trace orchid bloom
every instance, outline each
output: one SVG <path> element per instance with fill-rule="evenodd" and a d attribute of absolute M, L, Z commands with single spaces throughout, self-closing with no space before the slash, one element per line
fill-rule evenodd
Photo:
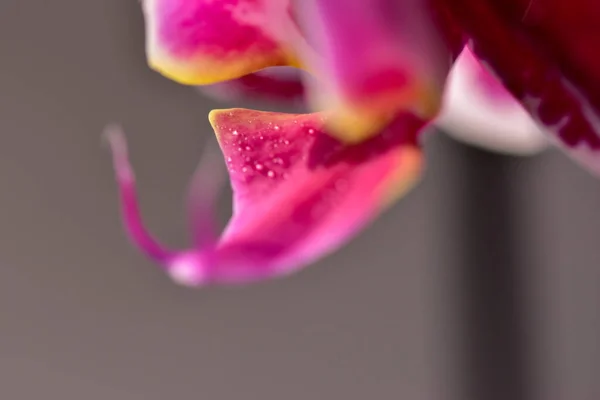
<path fill-rule="evenodd" d="M 212 215 L 222 179 L 218 160 L 209 154 L 202 160 L 190 186 L 188 205 L 193 245 L 187 250 L 167 249 L 146 231 L 138 208 L 133 175 L 123 135 L 116 127 L 108 131 L 120 193 L 125 225 L 133 242 L 179 283 L 194 286 L 209 284 L 241 284 L 291 273 L 342 246 L 416 183 L 422 172 L 421 134 L 433 123 L 451 131 L 462 111 L 466 125 L 458 131 L 483 130 L 506 137 L 513 130 L 539 136 L 541 132 L 594 172 L 600 172 L 600 52 L 600 2 L 590 0 L 484 0 L 231 0 L 143 0 L 149 66 L 168 78 L 185 85 L 200 86 L 231 101 L 238 96 L 253 95 L 305 102 L 310 112 L 302 115 L 235 109 L 213 111 L 209 117 L 220 146 L 234 194 L 233 216 L 221 235 Z M 500 138 L 492 146 L 509 149 L 512 139 Z M 464 110 L 465 104 L 472 109 L 472 120 Z"/>
<path fill-rule="evenodd" d="M 451 69 L 442 100 L 442 107 L 435 121 L 435 125 L 456 139 L 491 151 L 516 155 L 528 155 L 537 153 L 547 147 L 548 141 L 542 129 L 502 85 L 497 78 L 483 67 L 468 48 L 464 48 Z M 272 67 L 232 80 L 216 84 L 197 87 L 199 92 L 221 101 L 231 102 L 237 99 L 242 99 L 292 105 L 301 105 L 305 97 L 305 93 L 300 70 L 289 67 Z"/>

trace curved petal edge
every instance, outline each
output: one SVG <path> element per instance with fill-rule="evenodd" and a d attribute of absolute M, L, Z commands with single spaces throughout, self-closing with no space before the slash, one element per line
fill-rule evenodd
<path fill-rule="evenodd" d="M 415 138 L 425 123 L 411 114 L 401 114 L 376 137 L 356 145 L 347 145 L 331 137 L 324 129 L 328 118 L 322 113 L 299 115 L 232 109 L 212 111 L 210 117 L 223 153 L 234 194 L 233 215 L 223 233 L 217 234 L 214 227 L 213 214 L 216 199 L 215 166 L 207 162 L 196 173 L 191 186 L 189 209 L 193 212 L 193 245 L 186 250 L 169 250 L 157 243 L 143 226 L 135 195 L 135 180 L 127 159 L 126 147 L 122 134 L 109 135 L 120 193 L 124 223 L 131 239 L 138 248 L 161 266 L 178 283 L 193 286 L 212 284 L 243 284 L 290 274 L 337 249 L 353 237 L 383 210 L 414 186 L 422 171 L 422 154 Z"/>

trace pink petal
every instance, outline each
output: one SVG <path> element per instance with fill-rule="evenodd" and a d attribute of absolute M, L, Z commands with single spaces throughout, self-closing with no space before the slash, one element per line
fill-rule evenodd
<path fill-rule="evenodd" d="M 525 110 L 491 73 L 478 61 L 468 48 L 466 47 L 452 68 L 445 91 L 442 110 L 436 121 L 436 125 L 458 140 L 494 151 L 522 155 L 529 155 L 540 151 L 547 146 L 548 141 L 543 132 Z"/>
<path fill-rule="evenodd" d="M 375 134 L 400 110 L 408 110 L 423 118 L 432 118 L 439 109 L 443 86 L 450 64 L 450 56 L 440 37 L 426 0 L 345 0 L 342 7 L 338 0 L 305 0 L 296 2 L 301 27 L 310 46 L 296 41 L 296 47 L 304 64 L 320 81 L 309 88 L 310 101 L 315 110 L 332 109 L 333 114 L 329 122 L 332 133 L 344 141 L 355 142 Z"/>
<path fill-rule="evenodd" d="M 283 48 L 271 34 L 268 28 L 269 22 L 265 13 L 265 0 L 144 0 L 143 4 L 146 22 L 146 45 L 148 61 L 151 67 L 171 79 L 184 84 L 195 85 L 210 84 L 240 77 L 269 66 L 295 64 L 290 52 Z"/>
<path fill-rule="evenodd" d="M 240 99 L 251 100 L 265 100 L 273 102 L 284 102 L 292 104 L 303 103 L 305 91 L 301 76 L 300 70 L 290 67 L 273 67 L 250 74 L 237 79 L 211 85 L 203 86 L 198 86 L 198 90 L 202 93 L 220 100 L 231 101 Z"/>
<path fill-rule="evenodd" d="M 401 114 L 379 135 L 358 145 L 350 146 L 342 144 L 324 132 L 325 116 L 320 114 L 299 115 L 261 112 L 242 109 L 212 111 L 211 118 L 225 158 L 234 193 L 234 214 L 218 241 L 200 240 L 189 250 L 173 252 L 164 250 L 157 255 L 154 242 L 141 240 L 138 227 L 142 226 L 138 212 L 133 212 L 136 198 L 129 196 L 123 197 L 126 226 L 138 247 L 161 264 L 178 283 L 196 286 L 210 284 L 239 284 L 286 275 L 335 250 L 354 236 L 384 209 L 413 186 L 421 172 L 421 152 L 415 138 L 424 123 L 411 114 Z M 211 237 L 212 217 L 208 207 L 215 199 L 215 186 L 205 177 L 214 173 L 213 169 L 198 171 L 194 180 L 201 183 L 192 190 L 201 211 L 196 217 L 198 237 Z M 113 138 L 113 148 L 121 192 L 133 193 L 133 179 L 123 179 L 123 170 L 129 170 L 123 145 Z"/>
<path fill-rule="evenodd" d="M 120 128 L 116 126 L 112 126 L 107 128 L 104 135 L 110 145 L 113 157 L 113 164 L 119 189 L 120 201 L 124 225 L 131 240 L 151 258 L 160 263 L 164 263 L 171 259 L 175 253 L 158 243 L 147 230 L 142 222 L 135 187 L 135 178 L 133 170 L 129 163 L 127 145 L 123 134 Z"/>

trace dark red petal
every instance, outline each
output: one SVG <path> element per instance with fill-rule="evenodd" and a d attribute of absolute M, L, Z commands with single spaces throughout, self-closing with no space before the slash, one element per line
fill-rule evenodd
<path fill-rule="evenodd" d="M 470 43 L 474 52 L 481 58 L 534 117 L 559 139 L 572 155 L 600 173 L 600 161 L 596 160 L 600 147 L 600 53 L 597 48 L 600 37 L 600 2 L 593 0 L 573 0 L 566 2 L 562 0 L 434 0 L 438 6 L 444 8 L 460 24 L 471 39 Z"/>

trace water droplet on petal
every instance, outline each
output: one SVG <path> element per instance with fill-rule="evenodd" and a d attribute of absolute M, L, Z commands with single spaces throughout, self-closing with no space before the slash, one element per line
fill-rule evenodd
<path fill-rule="evenodd" d="M 236 130 L 233 130 L 232 133 L 232 135 L 236 136 L 240 133 Z"/>
<path fill-rule="evenodd" d="M 258 162 L 255 166 L 256 170 L 260 170 L 259 171 L 263 169 L 263 165 L 259 163 Z"/>
<path fill-rule="evenodd" d="M 275 175 L 274 171 L 270 170 L 267 173 L 268 177 L 273 178 L 275 177 Z"/>

